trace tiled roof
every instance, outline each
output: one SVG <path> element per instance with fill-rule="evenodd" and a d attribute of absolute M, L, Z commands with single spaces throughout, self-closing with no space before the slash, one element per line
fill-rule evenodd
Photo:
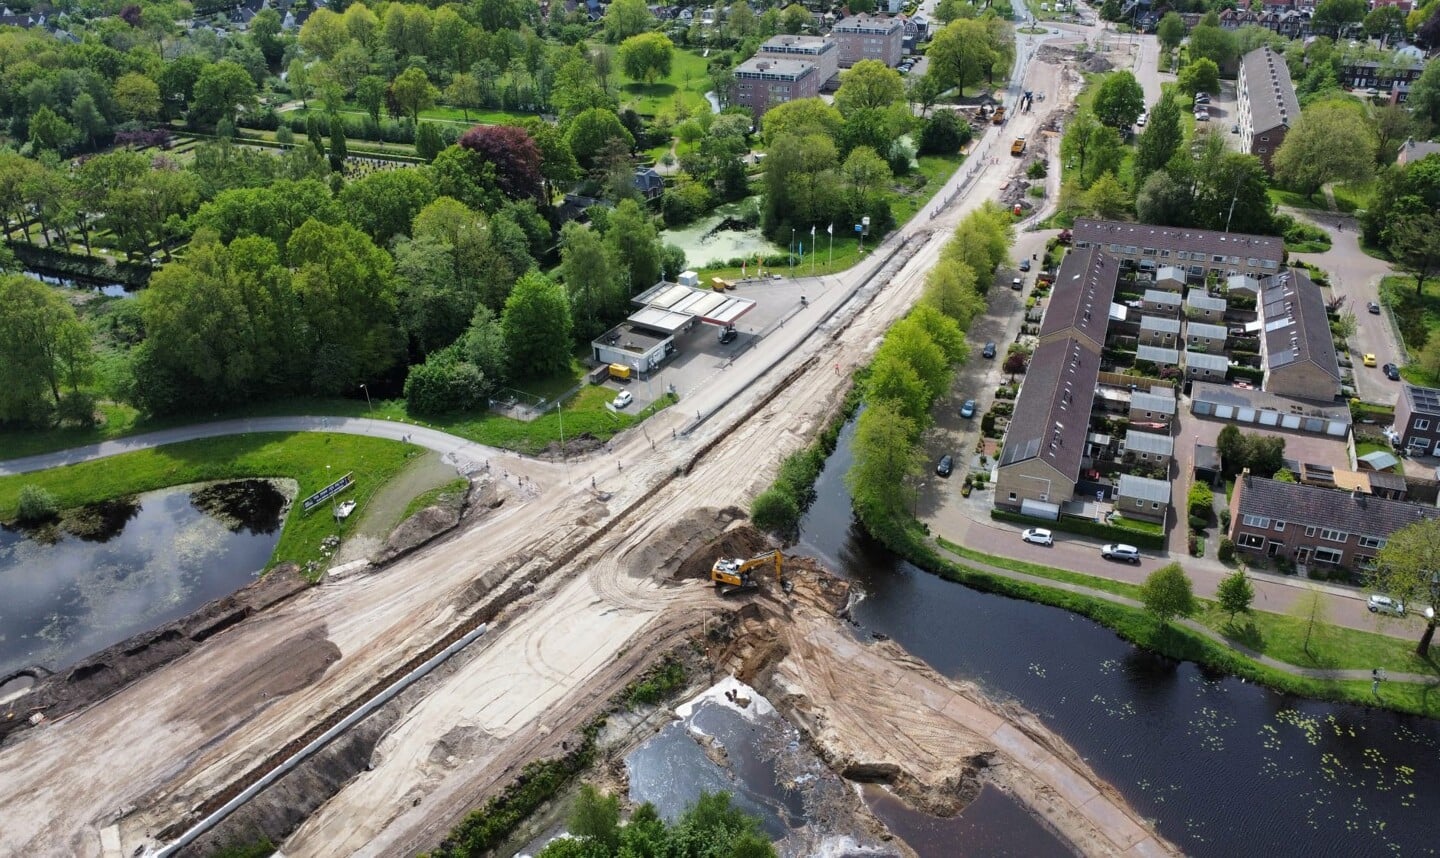
<path fill-rule="evenodd" d="M 1096 248 L 1072 251 L 1066 255 L 1054 282 L 1039 334 L 1042 339 L 1067 330 L 1090 341 L 1098 348 L 1103 348 L 1109 319 L 1109 306 L 1113 299 L 1119 272 L 1118 261 Z"/>
<path fill-rule="evenodd" d="M 1162 503 L 1168 505 L 1170 494 L 1170 483 L 1166 481 L 1136 476 L 1129 474 L 1122 474 L 1119 479 L 1117 493 L 1120 497 L 1136 499 Z"/>
<path fill-rule="evenodd" d="M 1186 228 L 1080 218 L 1076 220 L 1072 232 L 1075 243 L 1133 245 L 1139 247 L 1195 252 L 1211 255 L 1222 255 L 1274 260 L 1278 263 L 1283 257 L 1283 239 L 1272 237 Z"/>
<path fill-rule="evenodd" d="M 1250 514 L 1304 526 L 1326 527 L 1351 533 L 1385 538 L 1395 531 L 1418 520 L 1440 517 L 1440 509 L 1365 495 L 1355 497 L 1348 493 L 1295 483 L 1288 483 L 1247 475 L 1236 481 L 1235 491 L 1240 493 L 1238 508 L 1240 515 Z"/>
<path fill-rule="evenodd" d="M 1297 362 L 1309 361 L 1339 381 L 1340 373 L 1323 298 L 1319 289 L 1302 270 L 1297 268 L 1281 272 L 1263 280 L 1260 298 L 1262 328 L 1267 369 L 1273 371 Z"/>
<path fill-rule="evenodd" d="M 1072 336 L 1040 343 L 1033 354 L 1017 399 L 999 462 L 1001 467 L 1039 457 L 1071 479 L 1078 479 L 1099 371 L 1099 358 Z"/>
<path fill-rule="evenodd" d="M 1242 59 L 1240 73 L 1249 101 L 1250 126 L 1253 132 L 1260 133 L 1282 126 L 1289 127 L 1300 117 L 1300 108 L 1285 60 L 1266 46 L 1247 53 Z"/>

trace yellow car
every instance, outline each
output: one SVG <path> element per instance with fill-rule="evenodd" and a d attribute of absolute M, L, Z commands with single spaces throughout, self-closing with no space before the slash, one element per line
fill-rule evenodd
<path fill-rule="evenodd" d="M 1375 367 L 1377 364 L 1377 360 L 1375 355 L 1371 353 L 1367 353 L 1363 355 L 1363 364 L 1367 367 Z"/>

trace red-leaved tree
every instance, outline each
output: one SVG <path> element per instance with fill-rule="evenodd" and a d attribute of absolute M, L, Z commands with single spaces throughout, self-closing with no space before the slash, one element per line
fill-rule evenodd
<path fill-rule="evenodd" d="M 542 186 L 541 159 L 539 149 L 527 131 L 519 126 L 477 126 L 464 133 L 458 141 L 459 146 L 474 151 L 484 160 L 494 165 L 497 183 L 501 192 L 513 199 L 540 199 Z"/>

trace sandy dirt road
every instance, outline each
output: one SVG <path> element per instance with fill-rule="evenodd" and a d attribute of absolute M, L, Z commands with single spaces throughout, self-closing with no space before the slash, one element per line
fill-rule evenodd
<path fill-rule="evenodd" d="M 1010 168 L 1003 142 L 1017 134 L 1033 134 L 1039 115 L 1025 114 L 988 133 L 975 158 L 936 198 L 952 201 L 937 218 L 918 217 L 864 265 L 835 279 L 794 323 L 773 333 L 708 387 L 650 422 L 649 437 L 659 439 L 708 417 L 690 432 L 654 445 L 637 431 L 618 441 L 614 455 L 571 464 L 568 475 L 557 465 L 492 455 L 510 478 L 507 503 L 468 529 L 381 572 L 323 585 L 216 637 L 206 645 L 83 712 L 27 733 L 0 752 L 6 782 L 0 797 L 0 855 L 127 855 L 326 715 L 364 693 L 372 682 L 453 629 L 474 600 L 472 584 L 482 576 L 496 587 L 547 568 L 579 540 L 592 536 L 637 500 L 646 500 L 583 556 L 538 583 L 536 597 L 484 639 L 483 651 L 415 709 L 382 744 L 376 771 L 343 791 L 294 836 L 286 854 L 354 854 L 334 844 L 343 831 L 349 846 L 373 837 L 375 853 L 424 849 L 508 769 L 610 688 L 618 669 L 704 612 L 680 610 L 710 597 L 706 589 L 665 584 L 653 577 L 665 528 L 694 510 L 743 504 L 766 483 L 781 458 L 798 447 L 836 406 L 850 370 L 864 362 L 893 320 L 913 303 L 950 227 L 982 200 L 996 198 Z M 710 440 L 720 442 L 690 474 L 653 489 Z M 735 423 L 790 372 L 808 367 L 754 417 Z M 473 756 L 454 766 L 438 748 L 461 733 Z M 592 476 L 614 497 L 601 504 L 587 490 Z M 886 252 L 908 240 L 908 261 L 900 268 Z M 816 321 L 843 304 L 845 308 L 807 337 Z M 867 283 L 886 264 L 899 270 Z M 986 152 L 993 149 L 999 167 L 985 167 Z"/>

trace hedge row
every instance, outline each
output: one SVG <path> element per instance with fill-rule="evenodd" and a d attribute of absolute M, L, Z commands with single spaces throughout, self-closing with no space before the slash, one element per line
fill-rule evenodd
<path fill-rule="evenodd" d="M 1164 535 L 1139 531 L 1089 520 L 1063 517 L 1055 521 L 1037 518 L 996 508 L 992 508 L 991 516 L 994 520 L 1042 527 L 1102 539 L 1123 542 L 1144 549 L 1163 549 L 1165 545 Z"/>

